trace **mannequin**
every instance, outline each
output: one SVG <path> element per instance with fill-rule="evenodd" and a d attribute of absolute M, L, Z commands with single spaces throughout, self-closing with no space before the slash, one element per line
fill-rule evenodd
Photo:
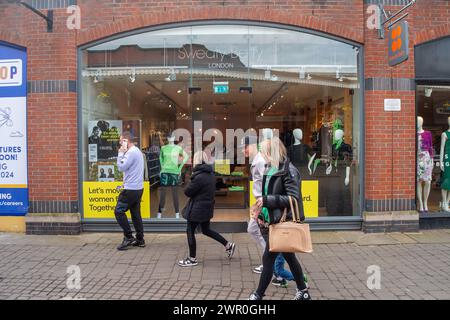
<path fill-rule="evenodd" d="M 273 130 L 269 128 L 266 128 L 262 129 L 263 142 L 265 140 L 269 140 L 273 138 Z"/>
<path fill-rule="evenodd" d="M 348 186 L 350 181 L 350 171 L 352 152 L 352 147 L 343 141 L 344 135 L 344 131 L 341 129 L 337 129 L 334 134 L 334 137 L 337 142 L 336 144 L 333 144 L 332 151 L 332 161 L 329 165 L 326 170 L 326 174 L 330 174 L 332 169 L 333 163 L 334 161 L 337 170 L 337 160 L 344 160 L 346 167 L 346 173 L 344 182 L 345 186 Z"/>
<path fill-rule="evenodd" d="M 311 150 L 310 146 L 306 144 L 302 144 L 303 135 L 303 131 L 298 128 L 293 130 L 294 141 L 293 145 L 289 147 L 288 152 L 288 156 L 293 164 L 298 168 L 308 166 L 309 174 L 312 175 L 311 165 L 314 161 L 316 154 L 311 157 Z M 309 157 L 309 162 L 308 160 Z"/>
<path fill-rule="evenodd" d="M 423 130 L 423 125 L 424 121 L 422 117 L 418 117 L 417 120 L 418 147 L 417 180 L 418 181 L 417 188 L 417 193 L 419 204 L 419 213 L 428 213 L 428 199 L 430 194 L 431 188 L 432 175 L 433 165 L 433 159 L 434 153 L 432 145 L 432 136 L 431 132 Z"/>
<path fill-rule="evenodd" d="M 180 218 L 178 192 L 178 186 L 180 181 L 181 171 L 183 167 L 189 158 L 186 152 L 179 146 L 175 145 L 175 135 L 171 135 L 167 137 L 168 143 L 161 148 L 160 155 L 161 172 L 160 175 L 160 190 L 159 188 L 160 198 L 159 207 L 157 217 L 159 220 L 162 216 L 162 212 L 165 211 L 166 188 L 170 188 L 172 192 L 173 202 L 175 211 L 175 215 L 178 220 Z M 183 159 L 180 164 L 180 157 L 183 157 Z"/>
<path fill-rule="evenodd" d="M 448 117 L 448 123 L 449 129 L 442 133 L 441 141 L 440 154 L 440 167 L 443 173 L 443 177 L 441 185 L 442 201 L 442 209 L 447 212 L 450 212 L 448 204 L 450 200 L 450 117 Z"/>

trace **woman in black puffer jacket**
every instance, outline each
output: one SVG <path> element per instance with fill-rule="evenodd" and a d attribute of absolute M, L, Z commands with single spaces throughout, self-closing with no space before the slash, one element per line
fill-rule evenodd
<path fill-rule="evenodd" d="M 186 196 L 190 198 L 186 206 L 183 210 L 183 216 L 187 221 L 187 236 L 189 248 L 189 257 L 178 262 L 178 266 L 187 267 L 194 266 L 198 264 L 196 257 L 196 247 L 195 230 L 200 225 L 203 234 L 219 242 L 225 247 L 227 256 L 231 259 L 235 251 L 236 246 L 235 243 L 229 242 L 218 233 L 210 229 L 210 221 L 213 217 L 215 192 L 216 186 L 216 179 L 211 165 L 207 164 L 207 158 L 205 153 L 200 151 L 194 155 L 193 163 L 194 167 L 190 182 L 184 192 Z"/>
<path fill-rule="evenodd" d="M 264 219 L 269 225 L 279 223 L 285 209 L 287 209 L 287 220 L 292 218 L 292 214 L 290 210 L 289 196 L 296 199 L 299 205 L 300 217 L 301 221 L 305 220 L 301 192 L 301 180 L 299 172 L 290 162 L 286 155 L 286 149 L 280 139 L 275 137 L 271 140 L 265 141 L 262 145 L 261 151 L 268 165 L 263 180 L 263 196 L 257 199 L 257 205 L 268 214 L 261 214 L 261 219 Z M 266 247 L 263 257 L 263 269 L 257 290 L 250 296 L 249 300 L 262 300 L 273 275 L 274 267 L 274 263 L 279 253 L 269 251 L 270 246 L 269 242 L 268 231 L 267 227 L 261 226 L 261 232 L 266 241 Z M 289 266 L 297 285 L 297 290 L 294 300 L 311 300 L 308 290 L 307 285 L 305 284 L 303 271 L 295 253 L 282 253 Z"/>

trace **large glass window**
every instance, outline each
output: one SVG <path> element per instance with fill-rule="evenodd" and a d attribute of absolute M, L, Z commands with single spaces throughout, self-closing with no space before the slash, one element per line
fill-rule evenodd
<path fill-rule="evenodd" d="M 418 114 L 417 123 L 417 207 L 419 212 L 423 214 L 427 214 L 435 212 L 450 212 L 449 208 L 450 194 L 450 90 L 450 86 L 436 85 L 423 85 L 417 87 L 417 112 Z"/>
<path fill-rule="evenodd" d="M 82 121 L 83 215 L 85 219 L 114 218 L 112 211 L 122 177 L 116 165 L 118 135 L 125 131 L 131 132 L 146 158 L 149 180 L 142 209 L 144 219 L 175 219 L 187 201 L 182 189 L 189 182 L 192 166 L 190 157 L 195 144 L 202 146 L 208 153 L 216 174 L 216 221 L 244 221 L 248 218 L 252 187 L 248 159 L 242 158 L 242 151 L 238 147 L 242 133 L 255 133 L 260 135 L 263 129 L 269 129 L 280 136 L 287 148 L 290 159 L 299 170 L 303 179 L 303 193 L 306 213 L 309 218 L 360 215 L 359 195 L 360 110 L 358 68 L 358 48 L 342 42 L 303 32 L 259 26 L 235 25 L 205 25 L 173 28 L 137 34 L 96 45 L 82 51 Z M 175 150 L 176 157 L 168 158 L 166 153 Z M 210 143 L 223 141 L 223 147 Z M 169 137 L 175 133 L 175 142 Z"/>

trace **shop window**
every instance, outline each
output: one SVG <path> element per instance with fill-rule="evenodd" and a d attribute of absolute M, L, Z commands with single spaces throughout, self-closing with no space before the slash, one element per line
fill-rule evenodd
<path fill-rule="evenodd" d="M 269 129 L 278 134 L 286 146 L 291 159 L 302 175 L 304 202 L 308 218 L 360 215 L 360 169 L 359 164 L 360 142 L 360 80 L 358 76 L 358 49 L 354 46 L 309 33 L 259 26 L 233 25 L 206 25 L 202 26 L 180 27 L 143 33 L 99 44 L 82 51 L 82 124 L 83 212 L 84 218 L 114 218 L 112 211 L 122 176 L 116 165 L 118 136 L 125 131 L 130 132 L 146 157 L 149 177 L 146 202 L 143 211 L 144 219 L 175 219 L 187 201 L 182 190 L 188 182 L 192 170 L 191 157 L 194 143 L 200 144 L 208 153 L 216 173 L 216 221 L 244 221 L 248 218 L 251 195 L 251 178 L 249 172 L 249 160 L 240 161 L 239 138 L 227 135 L 227 131 L 260 133 L 262 129 Z M 211 137 L 223 139 L 223 148 L 211 147 Z M 172 160 L 166 156 L 174 151 L 177 155 Z M 186 133 L 181 139 L 180 130 Z"/>
<path fill-rule="evenodd" d="M 428 85 L 430 86 L 417 86 L 417 93 L 418 114 L 417 123 L 417 208 L 420 213 L 425 214 L 436 212 L 450 212 L 449 207 L 450 195 L 450 90 L 450 86 Z"/>

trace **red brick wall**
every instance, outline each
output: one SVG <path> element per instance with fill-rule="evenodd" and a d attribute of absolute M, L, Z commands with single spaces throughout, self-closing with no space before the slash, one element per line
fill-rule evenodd
<path fill-rule="evenodd" d="M 366 119 L 366 152 L 365 156 L 366 166 L 366 199 L 376 200 L 397 199 L 415 199 L 416 147 L 416 117 L 415 90 L 407 91 L 366 91 L 365 101 Z M 410 54 L 409 60 L 395 67 L 389 67 L 387 56 L 387 37 L 383 40 L 377 39 L 377 31 L 365 29 L 364 35 L 365 53 L 365 78 L 405 78 L 414 79 L 414 45 L 450 34 L 450 1 L 440 0 L 432 0 L 430 1 L 418 1 L 409 11 L 409 16 L 405 19 L 409 22 Z M 402 112 L 384 112 L 384 98 L 400 98 L 402 102 Z M 384 7 L 393 13 L 399 10 L 400 6 Z"/>
<path fill-rule="evenodd" d="M 44 21 L 24 8 L 0 1 L 0 39 L 27 46 L 29 56 L 29 80 L 76 80 L 76 46 L 121 32 L 157 24 L 207 19 L 237 19 L 263 21 L 296 25 L 326 32 L 365 44 L 365 78 L 414 78 L 413 42 L 419 43 L 450 33 L 450 1 L 442 0 L 419 1 L 410 12 L 411 56 L 409 61 L 397 67 L 389 68 L 387 63 L 386 41 L 376 39 L 376 31 L 366 30 L 366 15 L 362 0 L 333 1 L 329 0 L 272 1 L 252 0 L 215 1 L 195 0 L 191 1 L 105 0 L 78 0 L 82 13 L 82 31 L 68 31 L 65 26 L 67 15 L 63 9 L 55 10 L 55 27 L 53 33 L 47 33 Z M 366 199 L 405 198 L 414 199 L 415 169 L 415 112 L 414 91 L 372 91 L 366 93 Z M 78 199 L 77 184 L 77 108 L 76 93 L 63 93 L 29 94 L 29 157 L 31 200 L 74 200 Z M 402 98 L 402 113 L 383 113 L 383 97 Z M 391 7 L 393 12 L 400 7 Z M 53 153 L 47 148 L 55 148 Z"/>

